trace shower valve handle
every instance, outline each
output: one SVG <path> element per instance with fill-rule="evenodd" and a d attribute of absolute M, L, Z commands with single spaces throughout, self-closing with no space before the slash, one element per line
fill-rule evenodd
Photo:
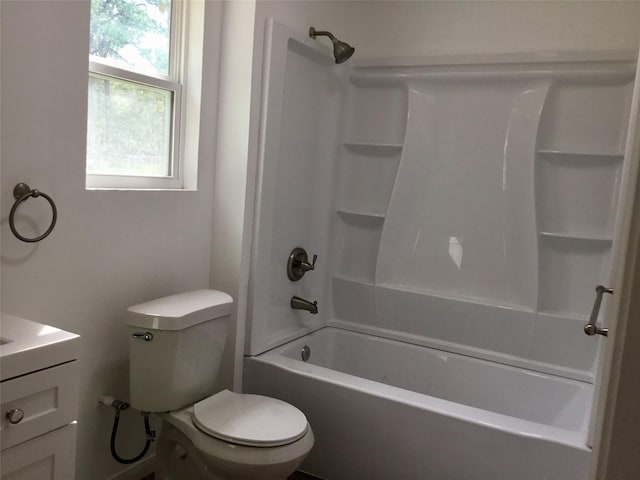
<path fill-rule="evenodd" d="M 309 263 L 309 258 L 306 250 L 300 247 L 296 247 L 292 251 L 289 256 L 287 263 L 287 272 L 288 278 L 292 281 L 297 281 L 301 279 L 307 271 L 314 270 L 318 255 L 314 255 L 311 263 Z"/>
<path fill-rule="evenodd" d="M 315 269 L 315 265 L 318 255 L 314 254 L 311 264 L 306 261 L 304 261 L 300 262 L 299 268 L 306 272 L 306 271 L 313 270 Z"/>

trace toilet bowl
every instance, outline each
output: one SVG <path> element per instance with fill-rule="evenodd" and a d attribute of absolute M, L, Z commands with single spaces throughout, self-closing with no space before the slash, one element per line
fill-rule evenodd
<path fill-rule="evenodd" d="M 128 308 L 130 359 L 130 377 L 131 405 L 139 410 L 158 414 L 163 421 L 156 451 L 156 480 L 284 480 L 295 471 L 313 447 L 314 439 L 313 433 L 303 412 L 286 402 L 265 396 L 237 393 L 226 390 L 217 391 L 216 386 L 232 301 L 230 295 L 213 290 L 201 290 L 166 297 Z"/>
<path fill-rule="evenodd" d="M 295 419 L 288 432 L 283 432 L 282 426 L 285 416 L 275 416 L 281 423 L 277 430 L 266 430 L 257 421 L 255 432 L 252 432 L 246 420 L 261 413 L 246 410 L 246 416 L 229 417 L 224 408 L 211 418 L 214 423 L 219 420 L 221 425 L 233 428 L 240 423 L 242 432 L 236 437 L 225 432 L 226 439 L 222 439 L 217 431 L 215 436 L 198 426 L 199 421 L 195 417 L 194 409 L 197 405 L 180 410 L 159 415 L 163 422 L 162 431 L 157 448 L 156 480 L 166 480 L 184 478 L 201 478 L 209 480 L 227 479 L 284 480 L 297 468 L 312 448 L 314 441 L 313 432 L 304 419 L 304 424 L 300 429 L 299 419 Z M 226 401 L 243 403 L 247 400 L 265 401 L 263 407 L 274 406 L 279 407 L 272 398 L 253 395 L 247 395 L 224 391 L 205 400 L 217 400 L 222 395 Z M 294 416 L 302 415 L 300 411 L 281 401 L 280 407 L 290 407 Z"/>

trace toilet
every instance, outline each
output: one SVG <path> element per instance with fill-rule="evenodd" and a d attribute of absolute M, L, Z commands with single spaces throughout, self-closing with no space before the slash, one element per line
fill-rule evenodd
<path fill-rule="evenodd" d="M 295 471 L 310 451 L 314 443 L 313 432 L 304 414 L 298 409 L 284 401 L 260 395 L 236 393 L 228 390 L 216 391 L 233 301 L 228 294 L 214 290 L 198 290 L 157 299 L 127 309 L 130 361 L 130 405 L 140 411 L 157 413 L 163 423 L 156 450 L 156 480 L 200 479 L 205 480 L 284 480 Z"/>

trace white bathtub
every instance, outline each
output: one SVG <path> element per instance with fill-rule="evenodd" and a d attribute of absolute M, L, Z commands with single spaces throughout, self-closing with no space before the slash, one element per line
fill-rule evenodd
<path fill-rule="evenodd" d="M 245 391 L 269 395 L 288 401 L 304 411 L 314 430 L 317 443 L 302 469 L 329 480 L 585 480 L 591 451 L 585 446 L 593 385 L 486 361 L 330 327 L 326 327 L 261 355 L 247 358 L 245 364 Z M 301 361 L 301 350 L 306 344 L 312 352 L 307 362 Z"/>

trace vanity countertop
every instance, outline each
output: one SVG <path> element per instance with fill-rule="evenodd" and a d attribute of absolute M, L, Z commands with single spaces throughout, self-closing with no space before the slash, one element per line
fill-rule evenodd
<path fill-rule="evenodd" d="M 54 327 L 21 318 L 13 315 L 2 313 L 0 317 L 0 381 L 4 381 L 15 377 L 77 359 L 80 351 L 80 336 Z"/>

